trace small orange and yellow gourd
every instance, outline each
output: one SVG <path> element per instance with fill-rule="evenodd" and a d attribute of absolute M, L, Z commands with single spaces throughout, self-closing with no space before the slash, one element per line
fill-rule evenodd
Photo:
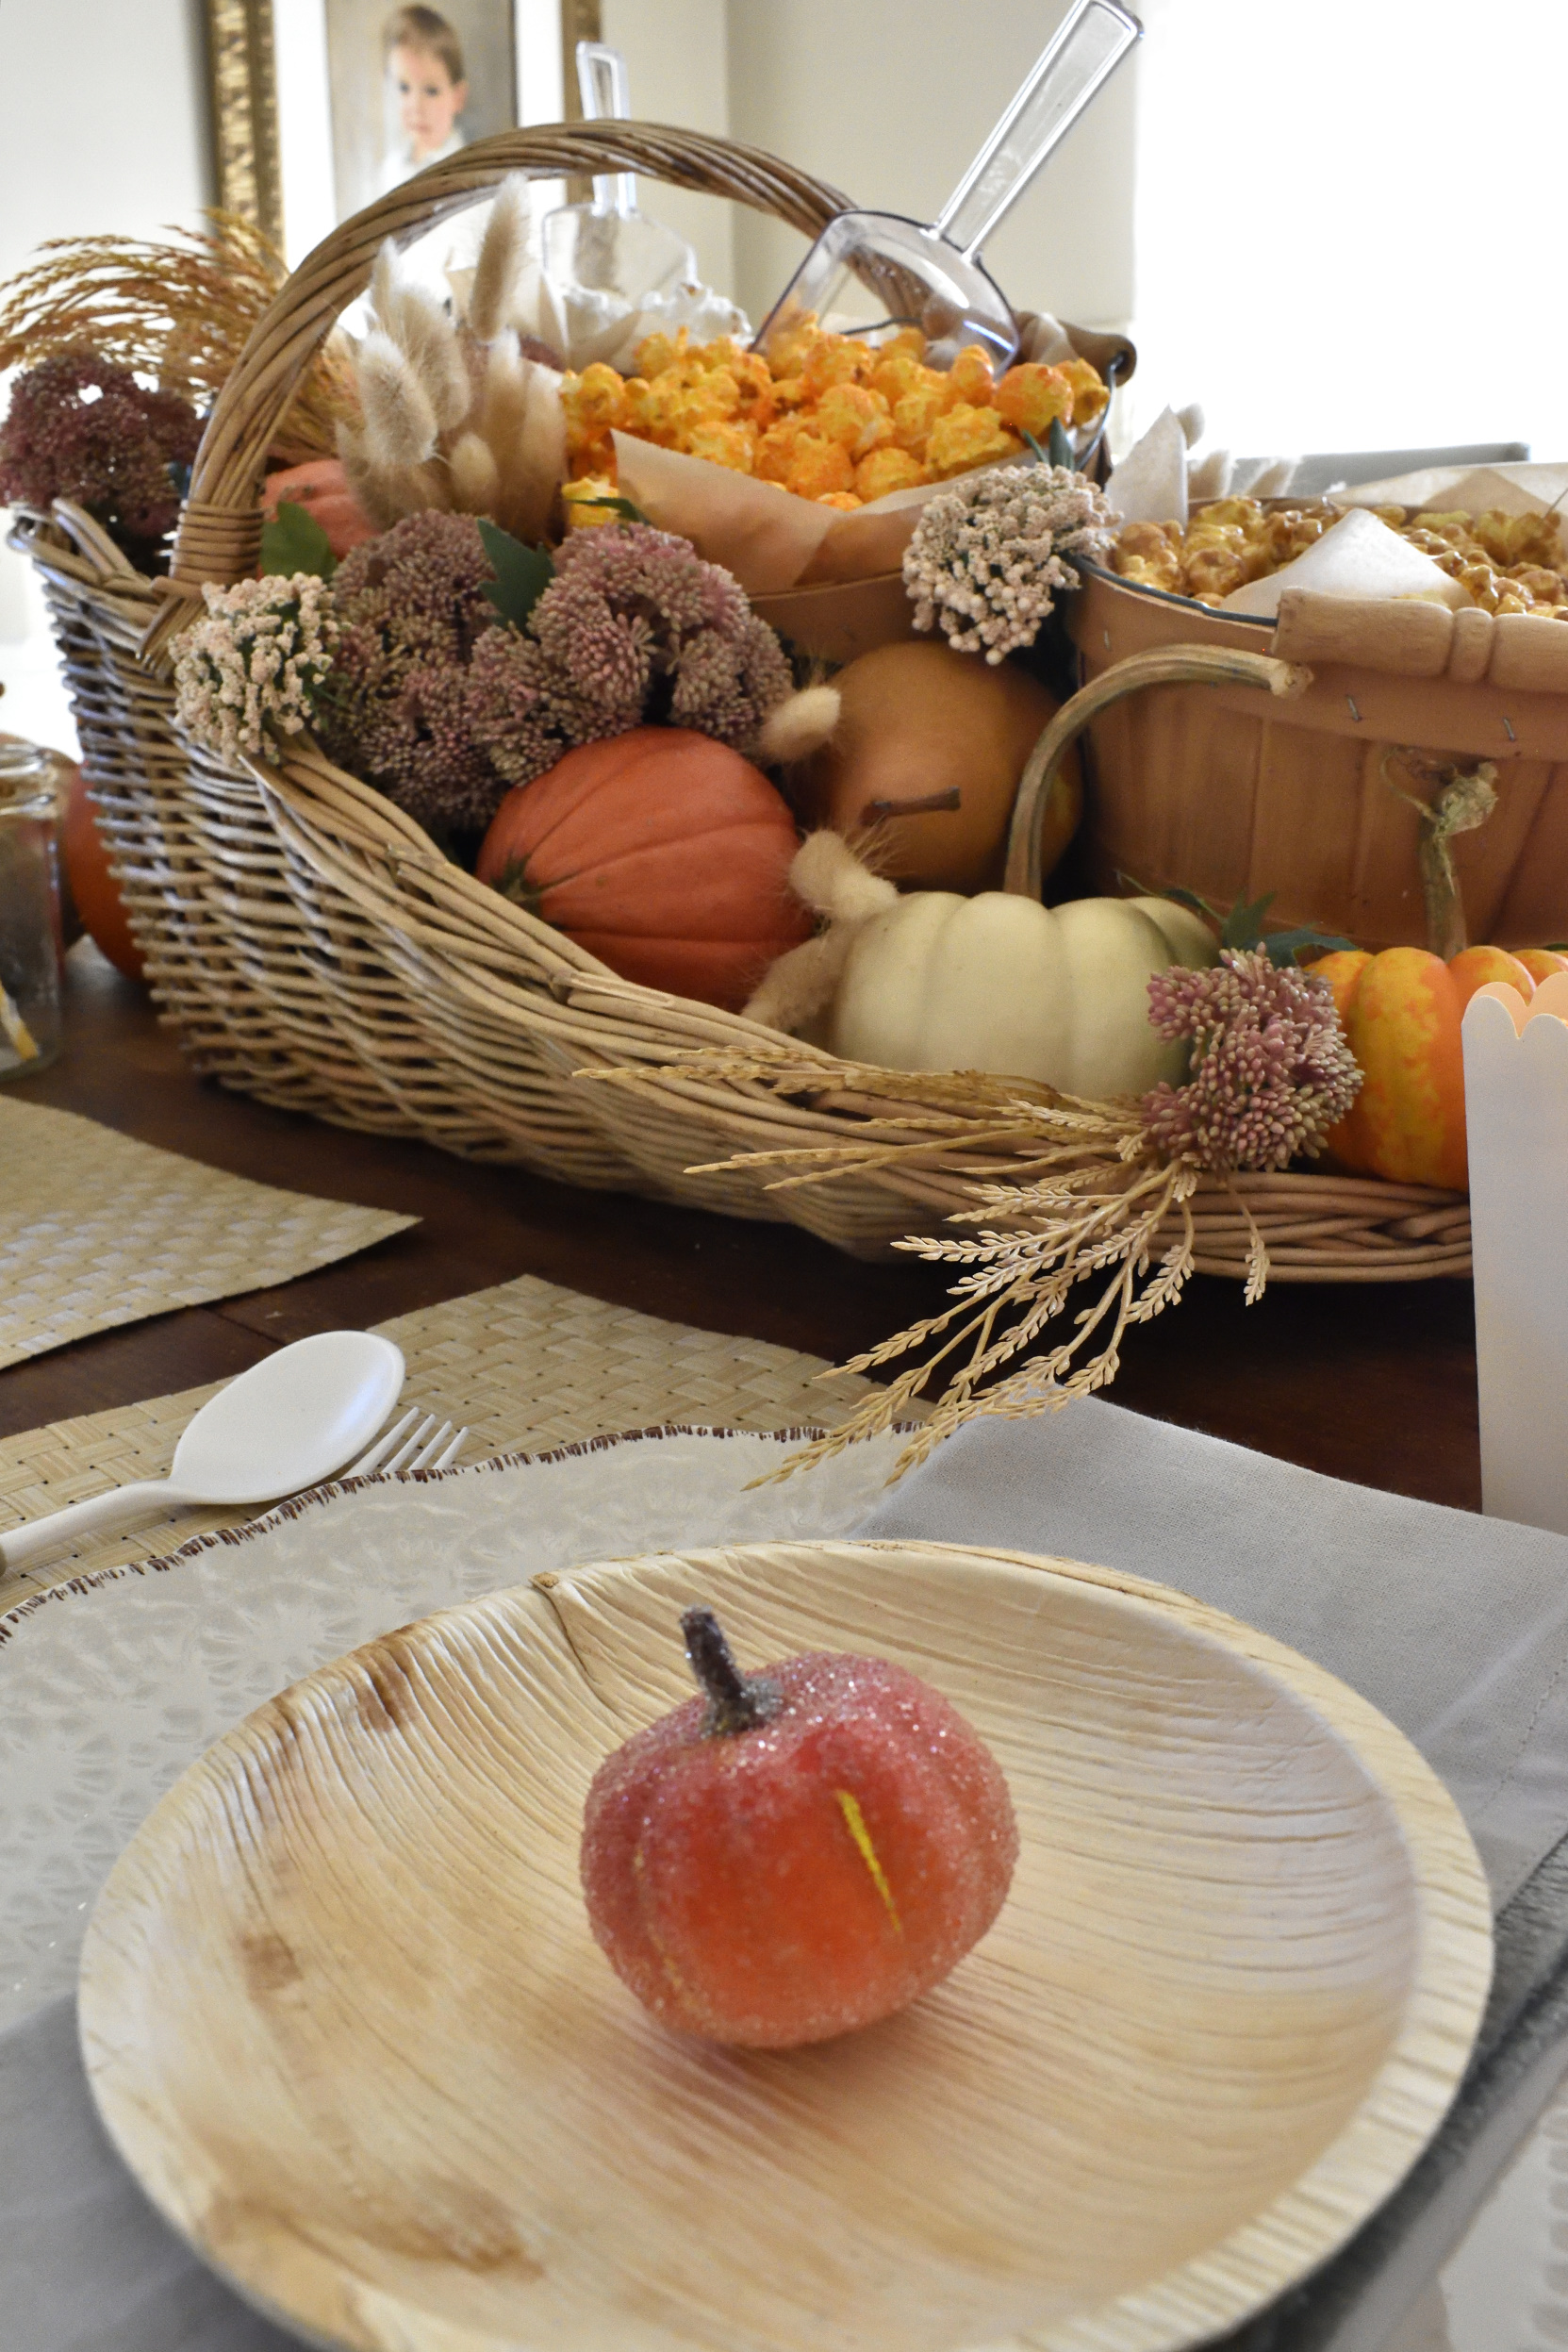
<path fill-rule="evenodd" d="M 1461 1190 L 1468 1184 L 1461 1023 L 1471 996 L 1490 982 L 1507 982 L 1527 1001 L 1540 982 L 1555 970 L 1568 970 L 1568 956 L 1540 948 L 1510 952 L 1490 945 L 1468 948 L 1448 961 L 1414 947 L 1329 952 L 1311 968 L 1329 985 L 1352 1052 L 1363 1073 L 1363 1085 L 1352 1111 L 1328 1136 L 1328 1151 L 1342 1168 L 1398 1182 Z"/>

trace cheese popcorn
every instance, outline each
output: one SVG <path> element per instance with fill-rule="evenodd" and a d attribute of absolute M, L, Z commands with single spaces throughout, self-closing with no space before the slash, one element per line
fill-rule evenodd
<path fill-rule="evenodd" d="M 571 511 L 586 493 L 613 489 L 615 430 L 770 482 L 804 498 L 848 508 L 1022 453 L 1022 433 L 1041 439 L 1053 417 L 1074 424 L 1103 410 L 1109 393 L 1089 363 L 1019 364 L 997 382 L 987 351 L 976 343 L 962 349 L 947 373 L 926 365 L 926 342 L 917 328 L 902 327 L 879 343 L 825 329 L 808 315 L 763 353 L 742 349 L 729 337 L 696 344 L 687 331 L 651 334 L 637 346 L 630 377 L 600 362 L 563 379 L 570 481 L 567 487 L 569 527 L 580 527 L 590 517 Z"/>

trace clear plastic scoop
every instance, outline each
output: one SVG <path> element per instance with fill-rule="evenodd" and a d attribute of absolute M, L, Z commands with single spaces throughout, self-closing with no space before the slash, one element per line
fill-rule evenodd
<path fill-rule="evenodd" d="M 581 291 L 618 298 L 632 311 L 652 296 L 697 277 L 696 260 L 690 246 L 677 234 L 637 208 L 634 174 L 604 174 L 594 177 L 592 204 L 565 207 L 546 215 L 541 224 L 542 265 L 553 289 L 569 296 Z M 623 55 L 606 44 L 584 41 L 577 43 L 576 59 L 584 116 L 588 121 L 629 119 L 629 101 Z"/>
<path fill-rule="evenodd" d="M 987 350 L 999 373 L 1011 363 L 1018 343 L 1011 307 L 980 261 L 980 248 L 1143 30 L 1140 21 L 1115 0 L 1077 0 L 935 222 L 928 226 L 892 213 L 850 211 L 829 222 L 755 339 L 766 351 L 812 313 L 819 321 L 877 340 L 910 323 L 923 330 L 930 365 L 946 367 L 965 345 L 978 343 Z"/>

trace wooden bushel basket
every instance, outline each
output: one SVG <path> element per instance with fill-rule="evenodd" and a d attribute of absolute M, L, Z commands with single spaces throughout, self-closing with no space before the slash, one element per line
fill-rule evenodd
<path fill-rule="evenodd" d="M 1245 690 L 1162 687 L 1107 709 L 1091 730 L 1085 829 L 1095 886 L 1114 892 L 1126 873 L 1148 890 L 1182 886 L 1225 906 L 1276 893 L 1271 919 L 1343 932 L 1369 949 L 1415 943 L 1447 953 L 1463 941 L 1432 936 L 1423 881 L 1423 820 L 1411 801 L 1431 797 L 1420 762 L 1495 765 L 1497 804 L 1479 828 L 1453 836 L 1450 852 L 1471 941 L 1531 946 L 1568 936 L 1568 623 L 1532 616 L 1493 617 L 1418 602 L 1367 603 L 1287 590 L 1278 622 L 1222 612 L 1084 567 L 1084 588 L 1068 601 L 1068 626 L 1089 682 L 1129 655 L 1179 645 L 1246 650 L 1312 666 L 1312 686 L 1287 704 L 1263 706 Z"/>
<path fill-rule="evenodd" d="M 84 516 L 24 517 L 18 535 L 42 571 L 94 793 L 155 999 L 198 1070 L 257 1099 L 357 1129 L 419 1137 L 467 1156 L 514 1163 L 562 1181 L 804 1226 L 856 1255 L 873 1256 L 972 1202 L 973 1157 L 936 1142 L 912 1165 L 854 1169 L 798 1189 L 770 1189 L 773 1168 L 688 1172 L 736 1152 L 855 1143 L 869 1108 L 899 1108 L 900 1075 L 891 1072 L 875 1106 L 845 1089 L 845 1068 L 828 1053 L 791 1047 L 821 1066 L 821 1088 L 784 1094 L 755 1077 L 692 1072 L 693 1056 L 714 1047 L 755 1059 L 782 1041 L 743 1018 L 624 982 L 567 938 L 445 860 L 409 817 L 304 742 L 239 770 L 180 744 L 172 731 L 171 646 L 205 584 L 249 576 L 258 560 L 265 457 L 304 369 L 345 306 L 363 291 L 384 239 L 406 239 L 480 199 L 511 171 L 540 177 L 623 171 L 751 204 L 814 237 L 847 199 L 769 156 L 683 130 L 610 122 L 509 132 L 434 166 L 338 229 L 296 272 L 258 325 L 208 422 L 167 584 L 141 578 Z M 1364 1179 L 1288 1173 L 1203 1182 L 1196 1201 L 1199 1271 L 1244 1275 L 1256 1218 L 1279 1281 L 1368 1281 L 1469 1272 L 1468 1220 L 1462 1198 Z M 584 1073 L 635 1072 L 636 1088 L 584 1083 Z M 1200 708 L 1231 697 L 1209 687 L 1182 698 Z M 985 1172 L 1008 1180 L 1003 1152 Z"/>

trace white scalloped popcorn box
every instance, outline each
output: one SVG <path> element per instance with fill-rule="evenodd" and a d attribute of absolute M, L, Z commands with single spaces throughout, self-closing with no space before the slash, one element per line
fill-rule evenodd
<path fill-rule="evenodd" d="M 1528 1003 L 1507 984 L 1488 984 L 1470 1001 L 1462 1023 L 1484 1513 L 1568 1533 L 1568 972 L 1545 980 Z"/>

